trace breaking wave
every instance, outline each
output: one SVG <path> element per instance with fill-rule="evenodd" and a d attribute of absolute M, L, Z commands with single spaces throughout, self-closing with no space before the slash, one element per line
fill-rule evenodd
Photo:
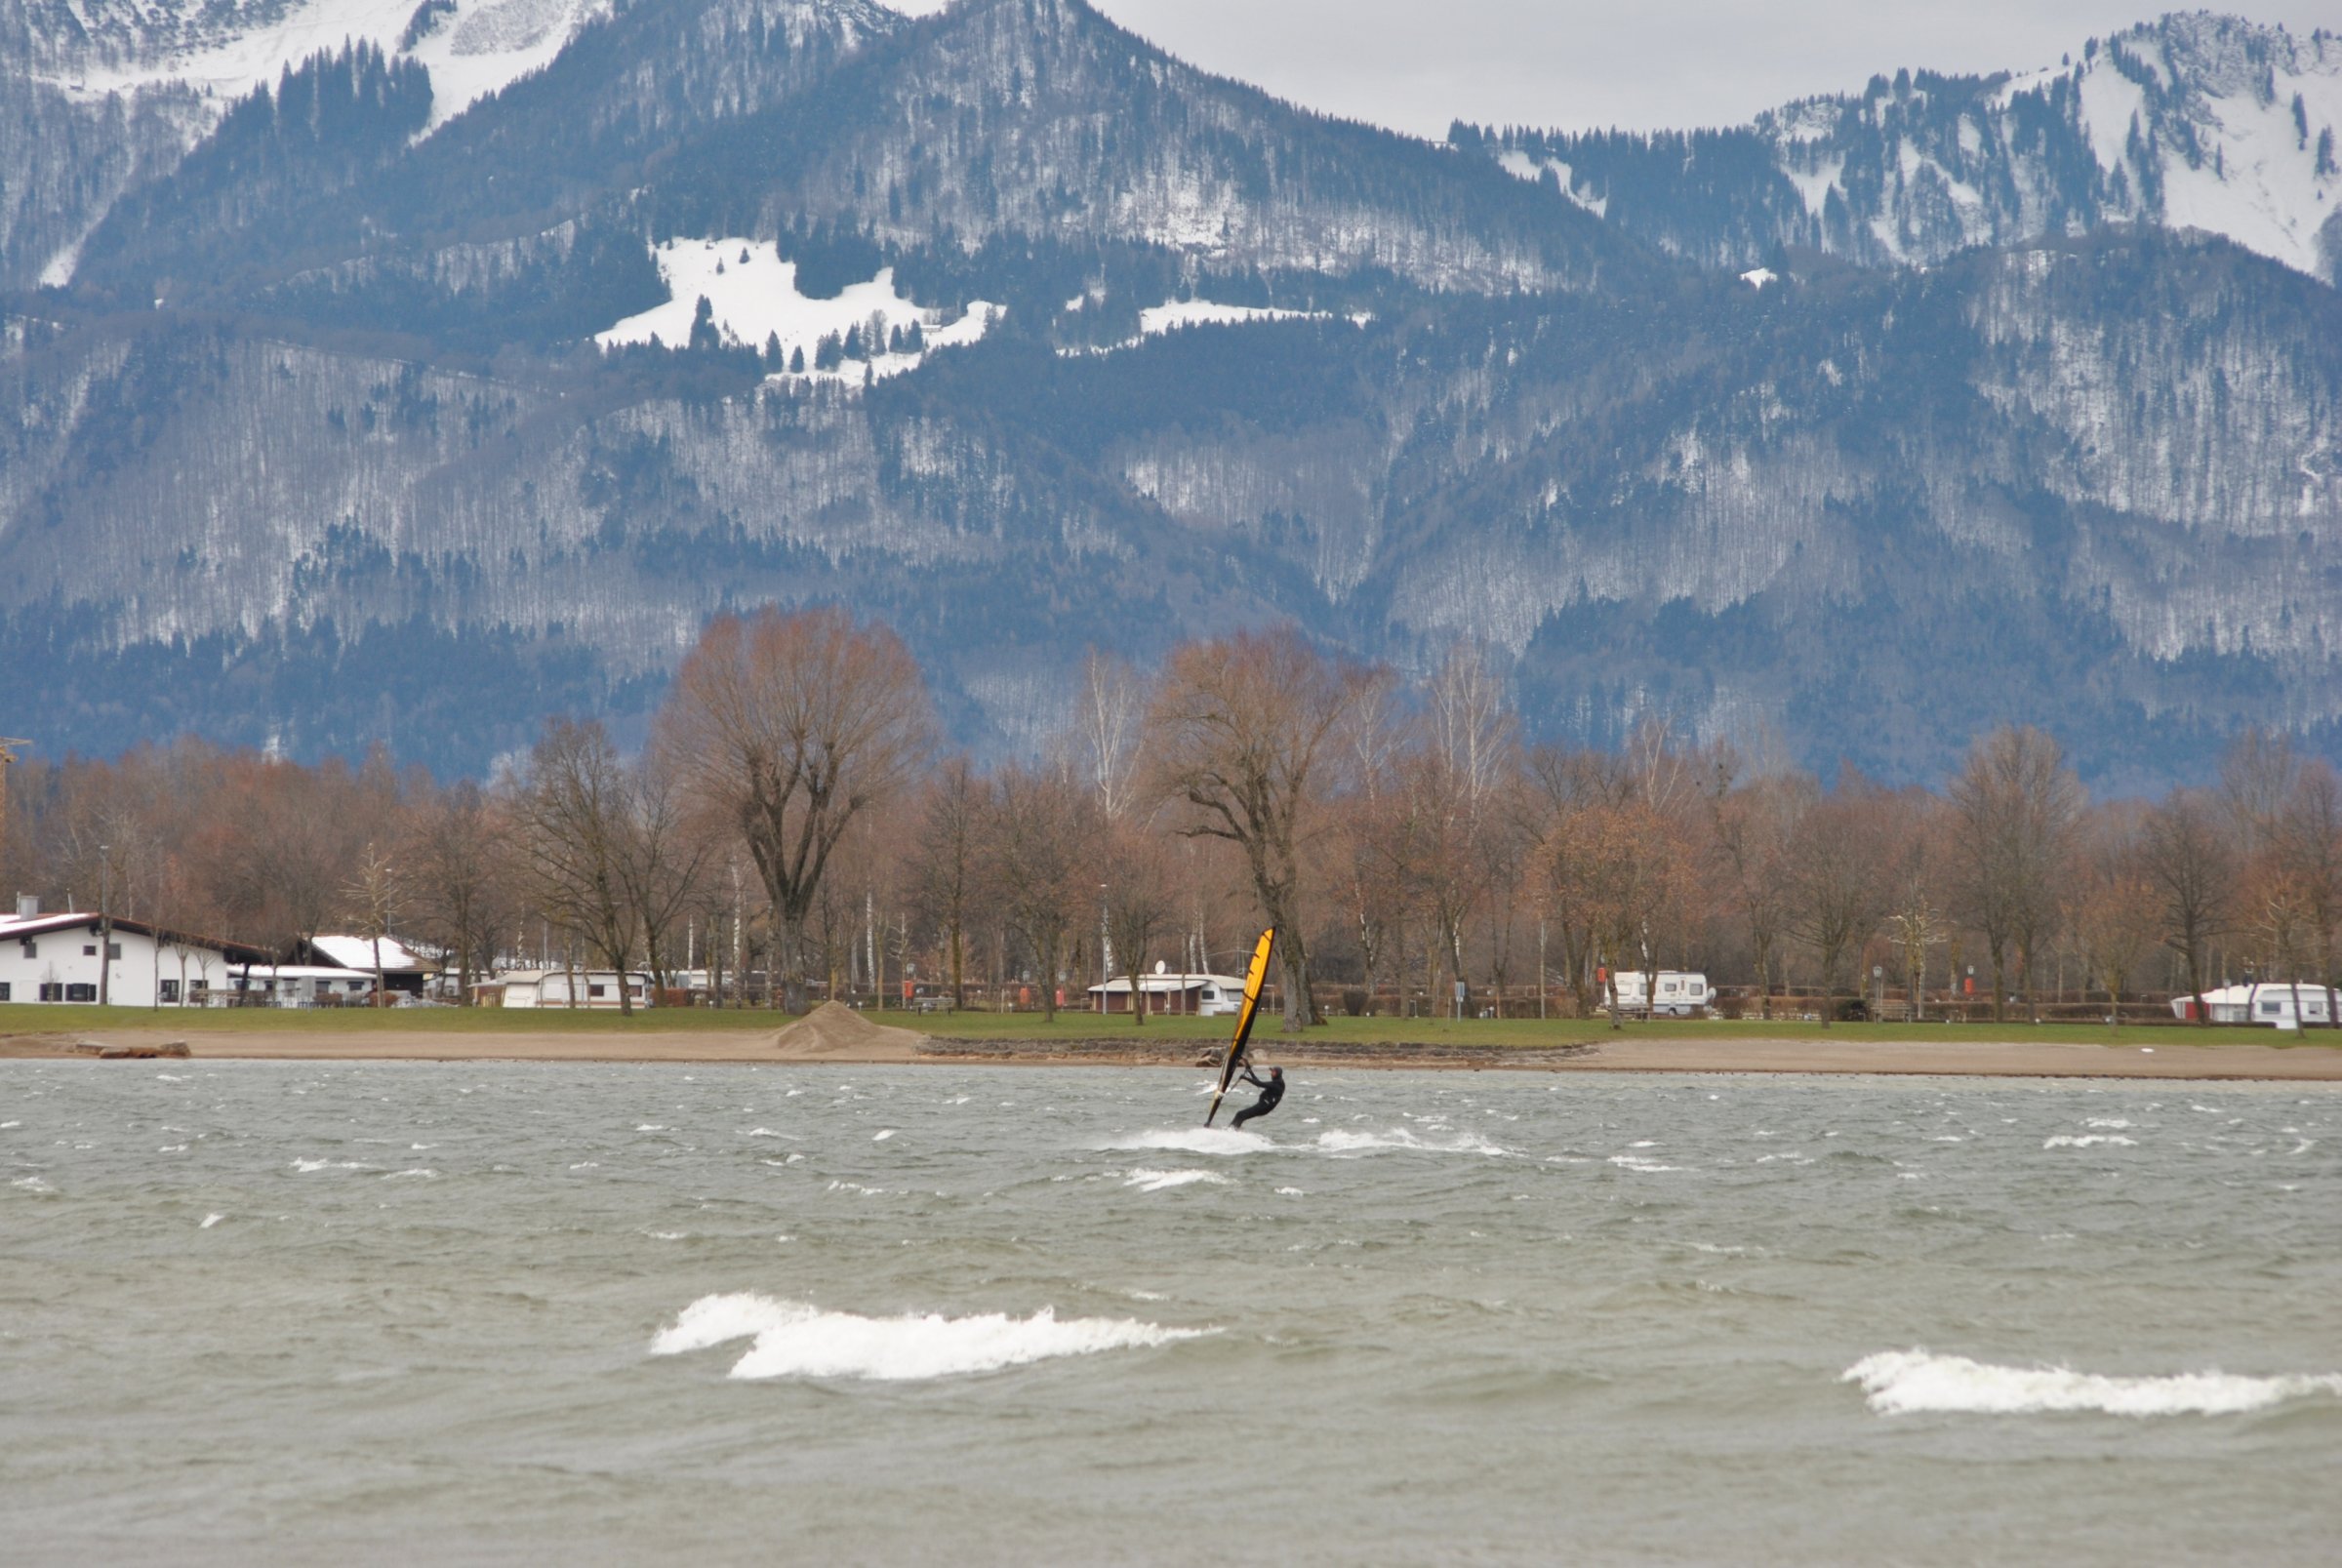
<path fill-rule="evenodd" d="M 1143 1168 L 1135 1168 L 1126 1174 L 1124 1185 L 1146 1191 L 1156 1191 L 1197 1183 L 1228 1186 L 1229 1178 L 1208 1171 L 1196 1169 L 1165 1171 Z"/>
<path fill-rule="evenodd" d="M 1508 1152 L 1505 1148 L 1468 1131 L 1446 1138 L 1421 1138 L 1403 1128 L 1384 1132 L 1358 1132 L 1336 1130 L 1320 1134 L 1316 1142 L 1317 1148 L 1332 1152 L 1343 1153 L 1384 1149 L 1397 1149 L 1500 1156 Z"/>
<path fill-rule="evenodd" d="M 1939 1356 L 1918 1349 L 1874 1353 L 1843 1373 L 1843 1381 L 1862 1384 L 1872 1410 L 1883 1416 L 1934 1412 L 1972 1414 L 2020 1414 L 2053 1412 L 2096 1412 L 2133 1417 L 2239 1414 L 2262 1409 L 2287 1400 L 2320 1395 L 2342 1396 L 2342 1374 L 2253 1377 L 2211 1372 L 2150 1377 L 2110 1377 L 2058 1368 L 1999 1366 L 1958 1356 Z"/>
<path fill-rule="evenodd" d="M 2136 1141 L 2123 1136 L 2109 1134 L 2062 1135 L 2052 1135 L 2043 1144 L 2043 1148 L 2072 1147 L 2085 1147 L 2101 1146 L 2136 1146 Z"/>
<path fill-rule="evenodd" d="M 1266 1151 L 1278 1147 L 1271 1140 L 1259 1134 L 1227 1128 L 1157 1129 L 1146 1131 L 1106 1146 L 1109 1149 L 1172 1151 L 1215 1155 L 1232 1155 Z"/>
<path fill-rule="evenodd" d="M 1173 1328 L 1128 1319 L 1080 1318 L 1059 1321 L 1047 1307 L 1025 1319 L 995 1313 L 953 1318 L 931 1314 L 877 1318 L 821 1309 L 809 1304 L 781 1301 L 752 1292 L 705 1296 L 688 1307 L 651 1342 L 651 1353 L 663 1355 L 700 1350 L 746 1338 L 753 1342 L 729 1372 L 740 1380 L 790 1377 L 914 1381 L 987 1372 L 1061 1356 L 1156 1347 L 1217 1331 Z"/>

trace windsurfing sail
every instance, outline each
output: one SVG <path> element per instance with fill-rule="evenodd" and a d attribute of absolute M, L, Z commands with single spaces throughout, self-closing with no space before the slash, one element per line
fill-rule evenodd
<path fill-rule="evenodd" d="M 1206 1119 L 1206 1127 L 1211 1126 L 1219 1106 L 1241 1066 L 1256 1015 L 1275 936 L 1275 929 L 1272 927 L 1264 931 L 1259 939 L 1247 972 L 1242 999 L 1232 1039 L 1226 1056 Z"/>

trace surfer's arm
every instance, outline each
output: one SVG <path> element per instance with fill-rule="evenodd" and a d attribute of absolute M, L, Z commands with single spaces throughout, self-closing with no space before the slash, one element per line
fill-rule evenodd
<path fill-rule="evenodd" d="M 1248 1064 L 1240 1069 L 1240 1075 L 1243 1081 L 1259 1088 L 1267 1088 L 1267 1083 L 1256 1076 Z"/>

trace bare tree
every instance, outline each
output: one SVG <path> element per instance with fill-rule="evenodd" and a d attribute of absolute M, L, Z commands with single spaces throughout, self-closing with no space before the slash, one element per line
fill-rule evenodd
<path fill-rule="evenodd" d="M 880 626 L 859 627 L 842 611 L 823 609 L 712 622 L 681 667 L 659 720 L 662 743 L 688 767 L 691 787 L 703 806 L 728 823 L 744 838 L 781 921 L 787 1006 L 805 1007 L 803 935 L 830 857 L 855 816 L 906 785 L 932 748 L 933 723 L 918 666 L 894 633 Z"/>
<path fill-rule="evenodd" d="M 1322 824 L 1321 803 L 1340 761 L 1333 737 L 1368 680 L 1363 671 L 1328 661 L 1289 628 L 1185 645 L 1172 653 L 1148 722 L 1159 744 L 1153 771 L 1156 792 L 1191 809 L 1181 831 L 1225 839 L 1242 850 L 1260 909 L 1278 933 L 1276 947 L 1283 975 L 1284 1028 L 1293 1032 L 1319 1021 L 1312 995 L 1303 904 L 1305 873 Z"/>
<path fill-rule="evenodd" d="M 373 957 L 374 1004 L 379 1007 L 386 1001 L 382 947 L 383 941 L 389 936 L 403 906 L 406 893 L 403 872 L 397 856 L 371 841 L 361 849 L 350 880 L 343 888 L 344 907 L 349 911 L 355 928 L 352 933 L 368 940 Z"/>
<path fill-rule="evenodd" d="M 511 857 L 513 826 L 498 801 L 474 782 L 463 781 L 420 801 L 408 820 L 404 856 L 416 912 L 424 931 L 456 965 L 461 1001 L 469 1006 L 473 978 L 490 968 L 502 945 L 511 938 L 518 916 L 518 901 L 512 887 Z"/>
<path fill-rule="evenodd" d="M 1022 939 L 1035 961 L 1046 1018 L 1054 1020 L 1058 983 L 1076 916 L 1093 906 L 1101 824 L 1093 796 L 1058 770 L 1030 770 L 1013 764 L 997 773 L 989 794 L 984 825 L 985 876 L 1002 920 Z"/>
<path fill-rule="evenodd" d="M 2136 811 L 2112 807 L 2098 809 L 2086 820 L 2069 897 L 2067 920 L 2089 977 L 2108 992 L 2110 1028 L 2119 1033 L 2121 999 L 2139 966 L 2162 936 L 2158 889 L 2143 869 L 2141 829 Z"/>
<path fill-rule="evenodd" d="M 2256 728 L 2238 734 L 2222 759 L 2217 792 L 2240 844 L 2250 854 L 2273 845 L 2280 837 L 2286 805 L 2303 769 L 2287 736 Z"/>
<path fill-rule="evenodd" d="M 1806 775 L 1773 772 L 1734 787 L 1727 772 L 1711 790 L 1712 842 L 1727 902 L 1742 919 L 1753 946 L 1761 1019 L 1771 1018 L 1771 992 L 1777 972 L 1774 955 L 1786 930 L 1796 868 L 1791 850 L 1802 818 L 1813 807 L 1819 789 Z"/>
<path fill-rule="evenodd" d="M 1795 872 L 1788 907 L 1790 933 L 1811 949 L 1820 967 L 1824 991 L 1822 1022 L 1826 1028 L 1833 1021 L 1839 966 L 1848 948 L 1858 950 L 1880 922 L 1886 904 L 1882 875 L 1884 834 L 1879 795 L 1857 780 L 1842 779 L 1837 788 L 1803 815 L 1791 850 Z"/>
<path fill-rule="evenodd" d="M 2147 812 L 2142 828 L 2143 868 L 2159 899 L 2162 942 L 2183 959 L 2197 1023 L 2208 1025 L 2209 1016 L 2203 1002 L 2204 958 L 2210 943 L 2227 928 L 2233 892 L 2235 851 L 2220 827 L 2219 813 L 2202 791 L 2182 788 Z"/>
<path fill-rule="evenodd" d="M 954 1009 L 965 1008 L 965 964 L 968 927 L 981 893 L 980 823 L 989 787 L 963 755 L 948 759 L 926 785 L 919 815 L 920 826 L 913 868 L 915 903 L 940 931 Z"/>
<path fill-rule="evenodd" d="M 1104 826 L 1104 864 L 1107 933 L 1128 983 L 1135 1026 L 1143 1025 L 1146 1012 L 1141 977 L 1149 950 L 1159 941 L 1175 917 L 1178 894 L 1163 836 L 1151 824 L 1127 818 Z"/>
<path fill-rule="evenodd" d="M 538 906 L 616 972 L 621 1014 L 631 1016 L 629 972 L 639 931 L 636 912 L 626 892 L 623 863 L 627 853 L 630 806 L 625 769 L 600 723 L 554 719 L 535 746 L 513 795 L 513 814 L 523 831 L 525 872 Z"/>
<path fill-rule="evenodd" d="M 1106 821 L 1120 822 L 1137 805 L 1141 784 L 1141 744 L 1149 697 L 1146 681 L 1124 660 L 1093 650 L 1084 659 L 1082 695 L 1070 739 L 1072 751 Z"/>
<path fill-rule="evenodd" d="M 2010 945 L 2017 947 L 2028 1009 L 2039 1022 L 2033 1007 L 2035 958 L 2053 930 L 2061 875 L 2086 797 L 2053 740 L 2036 729 L 2003 727 L 1977 741 L 1948 792 L 1959 824 L 1960 858 L 1953 891 L 1961 912 L 1984 938 L 1994 972 L 1994 1016 L 2001 1019 L 2006 996 L 2005 962 Z"/>
<path fill-rule="evenodd" d="M 2336 1006 L 2336 928 L 2342 921 L 2342 783 L 2331 766 L 2320 760 L 2303 767 L 2289 792 L 2281 821 L 2280 837 L 2284 857 L 2301 888 L 2320 985 L 2326 989 L 2329 1026 L 2342 1030 L 2342 1006 Z"/>
<path fill-rule="evenodd" d="M 655 746 L 634 761 L 624 778 L 624 820 L 615 868 L 643 943 L 644 957 L 658 986 L 667 986 L 673 970 L 673 928 L 700 896 L 700 885 L 716 853 L 716 842 L 688 809 L 682 784 L 684 766 L 666 750 Z"/>

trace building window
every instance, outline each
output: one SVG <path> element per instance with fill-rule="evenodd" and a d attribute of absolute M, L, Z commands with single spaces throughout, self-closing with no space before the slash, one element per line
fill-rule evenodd
<path fill-rule="evenodd" d="M 608 987 L 600 984 L 588 984 L 588 997 L 596 998 L 605 996 L 608 992 Z"/>
<path fill-rule="evenodd" d="M 8 982 L 0 982 L 0 1004 L 12 1000 L 12 985 Z"/>
<path fill-rule="evenodd" d="M 61 1002 L 64 998 L 64 987 L 61 983 L 40 983 L 38 988 L 38 1000 L 45 1002 Z"/>
<path fill-rule="evenodd" d="M 95 944 L 85 944 L 83 947 L 83 956 L 96 956 L 98 949 Z"/>
<path fill-rule="evenodd" d="M 33 959 L 38 957 L 38 945 L 36 942 L 26 939 L 21 944 L 22 956 L 26 959 Z"/>
<path fill-rule="evenodd" d="M 117 942 L 108 942 L 107 946 L 107 955 L 110 960 L 120 960 L 123 956 L 122 945 Z"/>
<path fill-rule="evenodd" d="M 179 982 L 175 980 L 165 980 L 160 983 L 160 1001 L 166 1005 L 178 1003 L 180 986 Z"/>
<path fill-rule="evenodd" d="M 94 1003 L 97 999 L 97 987 L 94 984 L 80 983 L 66 984 L 64 999 L 68 1002 L 85 1002 Z"/>

